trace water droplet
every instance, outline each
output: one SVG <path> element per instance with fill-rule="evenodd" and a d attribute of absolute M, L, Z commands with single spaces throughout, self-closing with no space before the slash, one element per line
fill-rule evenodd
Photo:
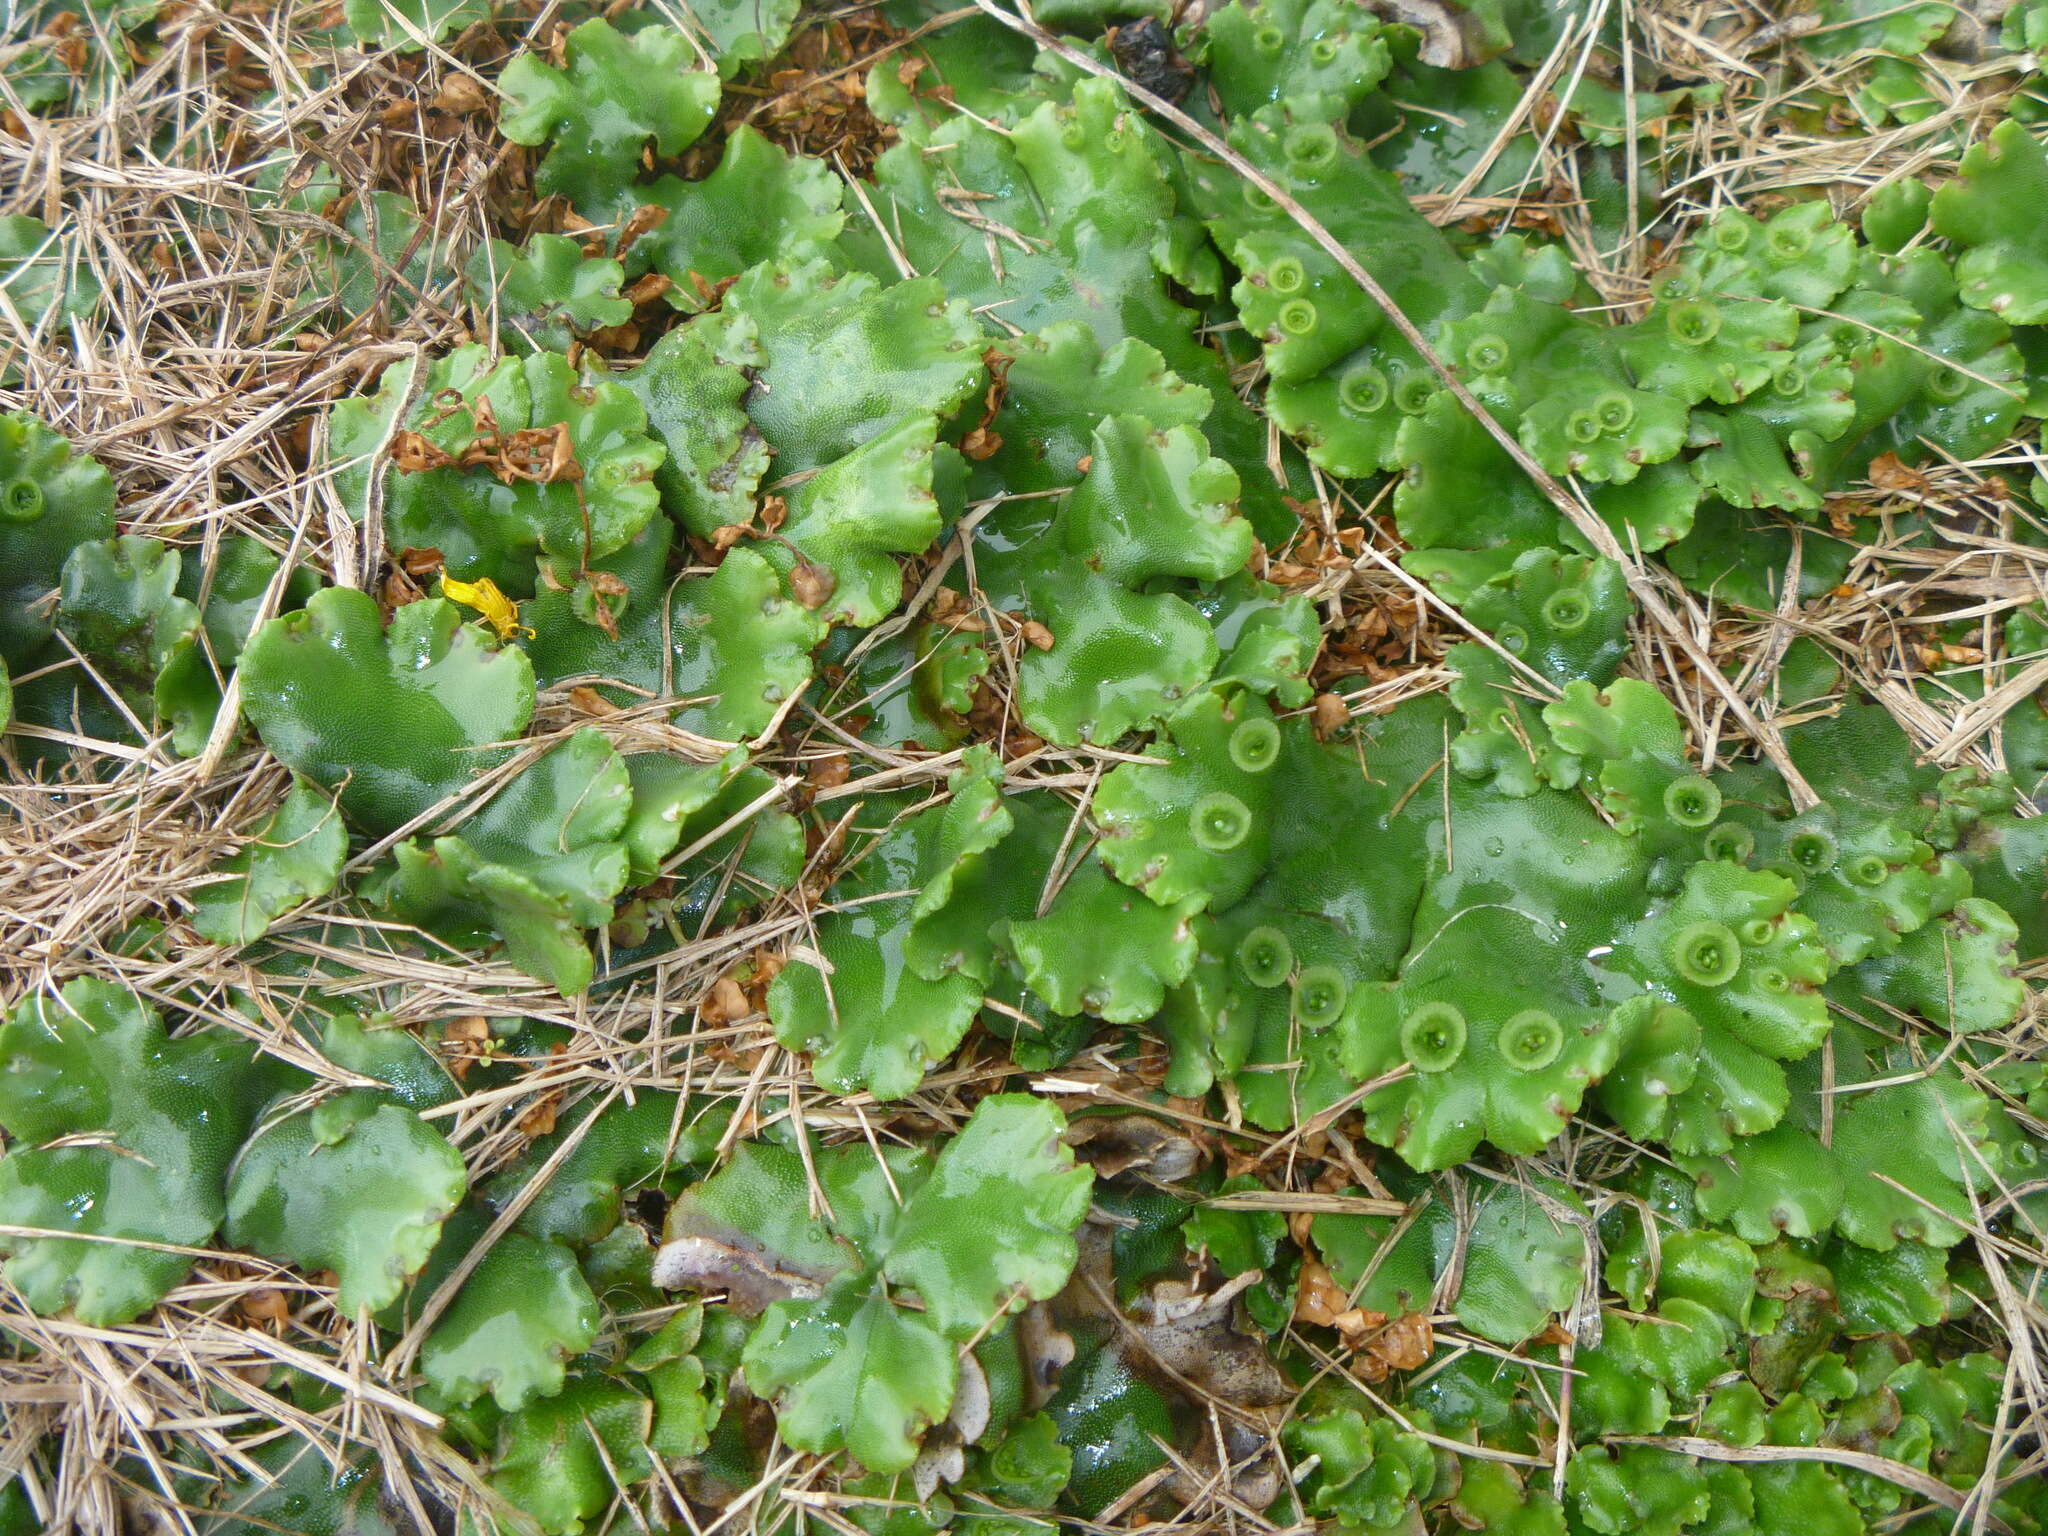
<path fill-rule="evenodd" d="M 1487 839 L 1484 845 L 1484 851 L 1490 857 L 1499 857 L 1503 855 L 1505 850 L 1505 845 L 1503 840 L 1498 836 Z"/>

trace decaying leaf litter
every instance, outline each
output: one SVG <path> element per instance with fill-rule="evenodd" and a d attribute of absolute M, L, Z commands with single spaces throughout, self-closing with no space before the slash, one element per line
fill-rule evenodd
<path fill-rule="evenodd" d="M 1787 19 L 1715 6 L 1392 8 L 1269 5 L 1199 16 L 867 10 L 818 15 L 133 8 L 23 18 L 6 55 L 5 402 L 48 423 L 4 439 L 17 528 L 7 605 L 8 1239 L 7 1517 L 30 1529 L 629 1529 L 1081 1522 L 1384 1529 L 2028 1528 L 2039 1474 L 2039 1069 L 2041 577 L 2029 155 L 2041 17 L 1832 3 Z M 178 1228 L 108 1229 L 49 1193 L 98 1188 L 106 1210 L 153 1189 Z M 913 1217 L 951 1197 L 994 1240 L 983 1276 Z M 1381 889 L 1320 892 L 1332 843 L 1373 849 L 1400 872 Z M 1426 346 L 1406 350 L 1321 236 L 1386 285 Z M 1556 890 L 1508 847 L 1600 867 Z M 865 342 L 883 391 L 829 366 Z M 1050 1147 L 1049 1105 L 1094 1184 Z M 1473 990 L 1468 955 L 1517 973 Z M 1592 927 L 1597 966 L 1553 942 Z"/>

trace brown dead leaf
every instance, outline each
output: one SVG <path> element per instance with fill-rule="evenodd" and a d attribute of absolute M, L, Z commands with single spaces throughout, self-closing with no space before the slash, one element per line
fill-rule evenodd
<path fill-rule="evenodd" d="M 430 104 L 436 110 L 452 116 L 469 116 L 483 111 L 489 106 L 489 96 L 473 77 L 466 73 L 450 73 Z"/>
<path fill-rule="evenodd" d="M 850 175 L 862 176 L 896 136 L 894 127 L 877 119 L 867 106 L 863 66 L 905 35 L 871 9 L 839 11 L 823 24 L 802 29 L 783 55 L 784 66 L 768 75 L 769 94 L 746 114 L 752 125 L 780 144 L 824 160 L 842 162 Z"/>
<path fill-rule="evenodd" d="M 1077 1160 L 1093 1169 L 1098 1178 L 1109 1179 L 1134 1170 L 1162 1183 L 1174 1183 L 1190 1175 L 1200 1163 L 1200 1153 L 1193 1140 L 1174 1127 L 1150 1115 L 1133 1113 L 1118 1115 L 1084 1115 L 1072 1121 L 1064 1139 L 1075 1149 Z"/>
<path fill-rule="evenodd" d="M 1297 1285 L 1297 1293 L 1293 1315 L 1297 1321 L 1317 1326 L 1335 1327 L 1338 1317 L 1351 1309 L 1347 1293 L 1336 1281 L 1326 1265 L 1319 1260 L 1305 1259 L 1302 1264 Z"/>
<path fill-rule="evenodd" d="M 1294 589 L 1312 587 L 1321 580 L 1321 572 L 1315 567 L 1291 560 L 1276 560 L 1269 562 L 1265 574 L 1268 580 L 1285 588 Z"/>
<path fill-rule="evenodd" d="M 942 604 L 936 596 L 931 608 L 945 611 L 928 613 L 928 617 L 952 631 L 969 634 L 984 634 L 990 628 L 985 620 L 969 612 L 957 594 L 946 588 L 940 588 L 938 596 L 950 600 Z"/>
<path fill-rule="evenodd" d="M 440 1043 L 441 1054 L 451 1074 L 459 1081 L 463 1080 L 471 1067 L 487 1058 L 492 1037 L 487 1018 L 479 1014 L 454 1018 L 444 1027 Z"/>
<path fill-rule="evenodd" d="M 846 753 L 834 753 L 813 759 L 806 765 L 805 776 L 808 783 L 813 789 L 835 788 L 846 783 L 850 776 L 850 761 Z"/>
<path fill-rule="evenodd" d="M 1332 1324 L 1346 1347 L 1354 1351 L 1362 1350 L 1375 1332 L 1387 1323 L 1386 1315 L 1370 1309 L 1351 1307 L 1335 1315 Z"/>
<path fill-rule="evenodd" d="M 703 308 L 708 310 L 716 308 L 722 301 L 724 294 L 737 280 L 737 276 L 723 278 L 713 282 L 709 282 L 692 269 L 687 276 Z"/>
<path fill-rule="evenodd" d="M 1310 1186 L 1317 1193 L 1336 1194 L 1345 1192 L 1356 1180 L 1352 1170 L 1337 1158 L 1328 1158 Z"/>
<path fill-rule="evenodd" d="M 1318 741 L 1327 741 L 1347 724 L 1350 718 L 1349 707 L 1339 695 L 1325 692 L 1317 695 L 1312 702 L 1312 730 Z"/>
<path fill-rule="evenodd" d="M 287 459 L 294 467 L 302 470 L 309 467 L 310 461 L 312 428 L 314 418 L 308 414 L 282 428 L 278 435 L 278 441 Z"/>
<path fill-rule="evenodd" d="M 664 297 L 674 286 L 672 279 L 661 273 L 649 273 L 637 280 L 623 292 L 623 297 L 637 308 L 650 304 Z"/>
<path fill-rule="evenodd" d="M 836 587 L 836 577 L 830 569 L 807 561 L 800 561 L 790 572 L 789 581 L 792 593 L 806 610 L 815 611 L 829 601 Z"/>
<path fill-rule="evenodd" d="M 985 350 L 982 360 L 989 373 L 990 381 L 984 397 L 984 412 L 980 420 L 960 441 L 960 451 L 971 460 L 984 461 L 1002 448 L 1003 436 L 993 429 L 993 422 L 1001 407 L 1007 388 L 1007 375 L 1014 359 L 1009 354 L 992 347 Z"/>
<path fill-rule="evenodd" d="M 402 473 L 420 473 L 446 467 L 455 462 L 449 454 L 414 430 L 401 430 L 394 437 L 389 451 L 393 463 Z"/>
<path fill-rule="evenodd" d="M 734 1311 L 744 1318 L 756 1317 L 777 1300 L 817 1297 L 829 1275 L 807 1271 L 795 1264 L 788 1265 L 750 1234 L 694 1210 L 686 1193 L 671 1210 L 667 1225 L 668 1239 L 656 1253 L 651 1272 L 652 1283 L 666 1289 L 685 1290 L 701 1295 L 724 1296 Z"/>
<path fill-rule="evenodd" d="M 1926 475 L 1904 464 L 1895 452 L 1887 451 L 1876 456 L 1871 462 L 1869 477 L 1872 484 L 1881 490 L 1910 492 L 1917 494 L 1924 493 L 1931 485 Z"/>
<path fill-rule="evenodd" d="M 1313 1293 L 1305 1286 L 1298 1292 L 1296 1314 L 1298 1321 L 1322 1322 L 1336 1331 L 1346 1348 L 1355 1351 L 1361 1350 L 1367 1342 L 1387 1321 L 1383 1313 L 1347 1304 L 1347 1296 L 1319 1263 L 1321 1274 L 1315 1279 Z M 1304 1309 L 1315 1315 L 1303 1316 Z"/>
<path fill-rule="evenodd" d="M 581 481 L 584 477 L 583 468 L 577 460 L 567 422 L 544 427 L 518 429 L 509 435 L 491 470 L 504 484 L 527 482 L 549 484 Z"/>
<path fill-rule="evenodd" d="M 1365 1351 L 1391 1370 L 1404 1371 L 1418 1370 L 1429 1361 L 1434 1349 L 1433 1330 L 1428 1316 L 1423 1313 L 1409 1313 L 1388 1321 L 1366 1344 Z"/>
<path fill-rule="evenodd" d="M 591 612 L 598 628 L 613 642 L 618 642 L 620 635 L 616 613 L 613 606 L 600 591 L 591 605 Z M 605 575 L 607 580 L 618 580 L 604 573 L 586 573 L 592 580 L 594 586 L 596 576 Z"/>
<path fill-rule="evenodd" d="M 242 1293 L 236 1300 L 236 1308 L 247 1321 L 272 1333 L 280 1333 L 290 1318 L 290 1307 L 283 1292 L 275 1288 L 266 1287 Z"/>
<path fill-rule="evenodd" d="M 387 572 L 379 588 L 378 597 L 380 609 L 387 622 L 398 609 L 425 597 L 425 591 L 399 568 L 394 567 Z"/>
<path fill-rule="evenodd" d="M 638 238 L 665 223 L 669 216 L 669 210 L 657 203 L 638 206 L 619 228 L 612 251 L 615 259 L 622 258 Z"/>
<path fill-rule="evenodd" d="M 620 325 L 600 328 L 591 332 L 587 339 L 590 348 L 608 355 L 637 353 L 640 349 L 641 327 L 631 322 L 627 322 Z M 580 342 L 572 345 L 581 346 Z"/>
<path fill-rule="evenodd" d="M 727 1026 L 747 1017 L 755 1011 L 746 991 L 729 972 L 718 979 L 698 1005 L 699 1018 L 707 1025 L 714 1028 Z"/>
<path fill-rule="evenodd" d="M 1055 640 L 1053 634 L 1045 625 L 1034 619 L 1025 619 L 1020 626 L 1020 634 L 1025 643 L 1042 652 L 1047 652 L 1054 648 Z"/>
<path fill-rule="evenodd" d="M 620 707 L 607 699 L 594 688 L 587 685 L 577 685 L 569 691 L 569 701 L 572 707 L 582 714 L 599 717 L 611 716 L 620 712 Z"/>
<path fill-rule="evenodd" d="M 555 1128 L 563 1095 L 561 1090 L 555 1089 L 541 1095 L 520 1117 L 517 1124 L 521 1133 L 532 1140 L 550 1134 Z"/>
<path fill-rule="evenodd" d="M 1148 1092 L 1162 1088 L 1171 1064 L 1171 1057 L 1164 1043 L 1149 1037 L 1141 1037 L 1137 1044 L 1135 1056 L 1125 1062 L 1126 1073 Z"/>

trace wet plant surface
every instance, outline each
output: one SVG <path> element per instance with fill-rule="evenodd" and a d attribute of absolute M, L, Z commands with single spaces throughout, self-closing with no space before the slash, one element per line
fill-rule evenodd
<path fill-rule="evenodd" d="M 1829 1 L 1774 21 L 1707 1 L 1228 4 L 501 6 L 482 0 L 26 8 L 0 49 L 0 1531 L 1049 1534 L 1055 1529 L 1827 1536 L 2045 1528 L 2048 956 L 2048 339 L 2047 8 Z"/>

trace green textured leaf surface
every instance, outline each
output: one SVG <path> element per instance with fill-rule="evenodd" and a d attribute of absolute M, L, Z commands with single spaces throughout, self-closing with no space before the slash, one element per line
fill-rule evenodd
<path fill-rule="evenodd" d="M 498 123 L 501 132 L 516 143 L 549 147 L 537 170 L 537 183 L 547 192 L 559 192 L 603 217 L 630 182 L 641 151 L 650 145 L 660 154 L 672 155 L 691 145 L 709 124 L 719 96 L 717 75 L 692 68 L 696 56 L 688 40 L 673 30 L 657 26 L 624 35 L 603 19 L 592 19 L 568 33 L 562 67 L 547 64 L 531 53 L 520 53 L 506 67 L 500 81 L 507 103 Z"/>
<path fill-rule="evenodd" d="M 82 1321 L 103 1326 L 125 1322 L 144 1312 L 184 1276 L 192 1259 L 172 1249 L 206 1245 L 223 1213 L 223 1179 L 236 1147 L 265 1090 L 247 1048 L 219 1035 L 168 1040 L 158 1015 L 136 995 L 96 979 L 72 981 L 58 994 L 31 993 L 0 1026 L 0 1122 L 11 1142 L 0 1164 L 0 1220 L 51 1235 L 7 1237 L 6 1277 L 32 1307 L 46 1313 L 68 1308 Z"/>
<path fill-rule="evenodd" d="M 445 1220 L 461 1199 L 468 1183 L 460 1154 L 411 1110 L 382 1101 L 375 1093 L 354 1092 L 292 1114 L 262 1129 L 241 1151 L 227 1181 L 226 1230 L 229 1242 L 308 1269 L 332 1269 L 339 1278 L 335 1305 L 346 1316 L 382 1309 L 396 1299 L 404 1282 L 425 1265 Z"/>
<path fill-rule="evenodd" d="M 339 876 L 348 840 L 334 800 L 309 783 L 296 782 L 284 801 L 244 848 L 218 865 L 215 872 L 229 877 L 201 888 L 195 893 L 193 923 L 203 937 L 220 944 L 244 944 L 262 936 L 275 922 L 303 903 L 328 893 Z"/>
<path fill-rule="evenodd" d="M 269 749 L 300 774 L 338 795 L 343 811 L 368 832 L 389 832 L 432 807 L 469 778 L 503 760 L 504 752 L 472 750 L 519 736 L 533 712 L 532 667 L 517 649 L 495 650 L 448 602 L 432 599 L 400 608 L 386 631 L 371 597 L 354 589 L 332 588 L 317 594 L 303 611 L 274 619 L 252 637 L 240 663 L 244 708 Z"/>
<path fill-rule="evenodd" d="M 597 1336 L 602 1313 L 569 1248 L 511 1231 L 499 1238 L 478 1263 L 426 1337 L 419 1354 L 419 1368 L 429 1386 L 452 1402 L 467 1405 L 488 1392 L 499 1407 L 513 1414 L 532 1401 L 551 1397 L 563 1389 L 566 1361 L 586 1350 Z M 415 1295 L 432 1289 L 469 1244 L 481 1236 L 481 1221 L 459 1219 L 445 1230 L 442 1246 L 415 1287 Z"/>

